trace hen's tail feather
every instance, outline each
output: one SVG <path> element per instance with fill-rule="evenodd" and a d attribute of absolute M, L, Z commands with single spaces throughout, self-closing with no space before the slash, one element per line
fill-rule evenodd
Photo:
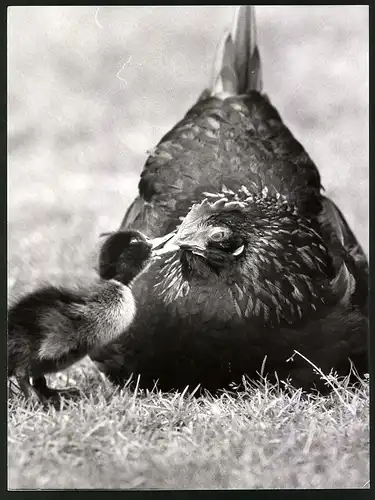
<path fill-rule="evenodd" d="M 244 94 L 252 90 L 262 91 L 262 81 L 261 62 L 256 39 L 255 11 L 254 6 L 243 5 L 237 8 L 231 33 L 226 33 L 217 51 L 213 71 L 212 81 L 209 90 L 211 95 L 220 96 Z"/>

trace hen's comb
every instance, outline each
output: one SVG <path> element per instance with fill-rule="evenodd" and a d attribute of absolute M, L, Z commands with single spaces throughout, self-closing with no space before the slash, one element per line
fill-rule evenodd
<path fill-rule="evenodd" d="M 211 202 L 206 198 L 200 203 L 194 204 L 184 219 L 179 229 L 179 232 L 183 232 L 189 227 L 193 227 L 200 223 L 211 215 L 223 212 L 227 212 L 237 210 L 242 210 L 246 207 L 246 203 L 239 201 L 230 201 L 225 197 L 220 197 L 217 201 Z"/>

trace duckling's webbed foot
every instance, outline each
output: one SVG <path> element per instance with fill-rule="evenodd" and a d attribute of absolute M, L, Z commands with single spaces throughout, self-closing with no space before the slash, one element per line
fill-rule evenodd
<path fill-rule="evenodd" d="M 67 399 L 77 399 L 81 395 L 81 391 L 75 388 L 57 389 L 53 389 L 47 386 L 46 378 L 44 376 L 33 379 L 33 387 L 41 398 L 43 399 L 45 404 L 52 404 L 57 407 L 60 405 L 62 398 Z"/>

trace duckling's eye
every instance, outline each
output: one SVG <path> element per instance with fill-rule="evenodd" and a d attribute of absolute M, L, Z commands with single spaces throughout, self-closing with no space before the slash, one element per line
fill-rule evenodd
<path fill-rule="evenodd" d="M 129 244 L 133 244 L 139 242 L 140 240 L 136 237 L 132 237 L 129 243 Z"/>

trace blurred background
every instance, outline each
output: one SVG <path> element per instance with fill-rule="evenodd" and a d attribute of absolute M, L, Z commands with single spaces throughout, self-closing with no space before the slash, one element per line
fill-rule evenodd
<path fill-rule="evenodd" d="M 117 229 L 128 206 L 136 194 L 139 177 L 149 149 L 180 119 L 195 101 L 209 80 L 214 53 L 225 29 L 231 26 L 234 7 L 40 7 L 14 6 L 8 8 L 8 268 L 10 296 L 47 280 L 57 283 L 69 283 L 92 276 L 99 232 Z M 320 170 L 326 193 L 338 203 L 364 248 L 368 253 L 369 101 L 368 65 L 369 35 L 368 6 L 259 6 L 256 11 L 260 53 L 263 61 L 265 90 L 291 130 L 308 151 Z"/>

